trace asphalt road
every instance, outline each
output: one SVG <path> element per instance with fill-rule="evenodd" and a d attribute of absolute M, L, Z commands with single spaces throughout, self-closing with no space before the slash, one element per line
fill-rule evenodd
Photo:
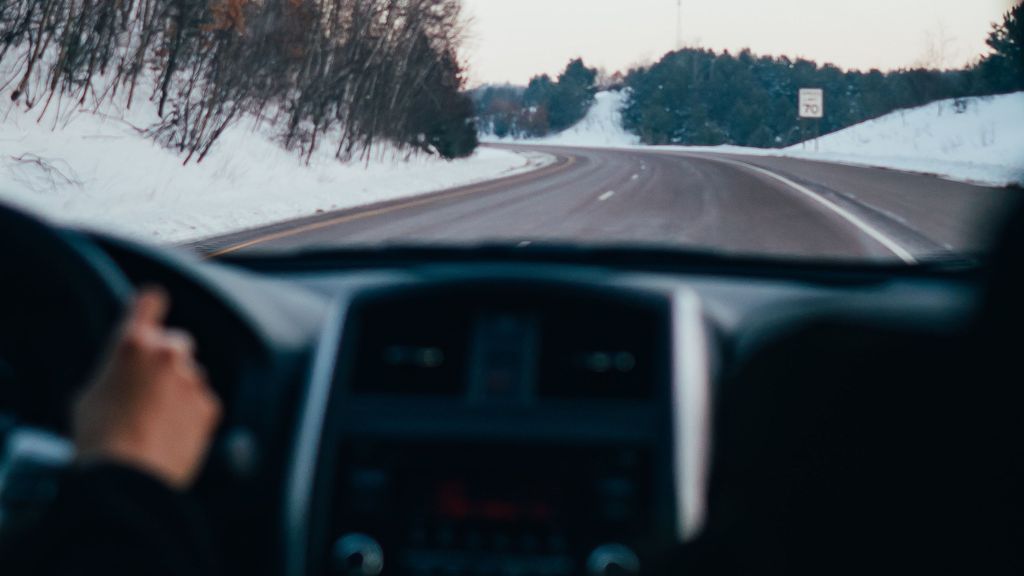
<path fill-rule="evenodd" d="M 984 250 L 997 223 L 1020 191 L 975 186 L 924 175 L 803 160 L 655 150 L 618 150 L 528 146 L 555 156 L 557 163 L 534 172 L 424 196 L 312 217 L 197 242 L 190 246 L 208 257 L 247 251 L 288 250 L 385 242 L 398 244 L 499 242 L 525 246 L 538 242 L 639 243 L 788 257 L 917 261 Z"/>

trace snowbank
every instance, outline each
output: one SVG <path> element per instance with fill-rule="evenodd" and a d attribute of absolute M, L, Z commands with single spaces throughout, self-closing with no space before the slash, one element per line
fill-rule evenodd
<path fill-rule="evenodd" d="M 912 109 L 902 110 L 819 138 L 817 153 L 813 141 L 785 149 L 785 155 L 830 161 L 866 165 L 933 174 L 956 179 L 999 185 L 1014 183 L 1024 184 L 1024 92 L 1007 95 L 965 99 L 961 101 L 945 100 Z"/>
<path fill-rule="evenodd" d="M 133 126 L 147 126 L 156 113 L 140 101 L 126 118 L 81 113 L 64 119 L 49 115 L 37 123 L 38 112 L 26 113 L 14 107 L 0 115 L 0 202 L 9 202 L 56 221 L 161 242 L 183 242 L 316 213 L 352 207 L 474 183 L 536 168 L 552 161 L 550 156 L 484 148 L 468 159 L 450 162 L 420 155 L 407 160 L 380 153 L 369 162 L 343 164 L 334 159 L 328 146 L 313 157 L 309 167 L 250 126 L 237 125 L 226 132 L 202 164 L 183 166 L 181 157 L 143 138 Z"/>

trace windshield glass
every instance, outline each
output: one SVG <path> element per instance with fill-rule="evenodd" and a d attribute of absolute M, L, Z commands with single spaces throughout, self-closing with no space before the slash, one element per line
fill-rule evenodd
<path fill-rule="evenodd" d="M 660 248 L 759 257 L 915 264 L 983 255 L 1024 182 L 1024 6 L 1012 0 L 809 1 L 671 0 L 205 0 L 11 0 L 0 5 L 0 200 L 58 222 L 200 251 L 208 256 L 379 245 L 512 246 L 526 250 L 551 244 Z"/>

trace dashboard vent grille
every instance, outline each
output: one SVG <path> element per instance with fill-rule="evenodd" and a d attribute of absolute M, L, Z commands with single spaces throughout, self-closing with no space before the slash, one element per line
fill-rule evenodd
<path fill-rule="evenodd" d="M 356 395 L 462 396 L 471 401 L 521 403 L 544 398 L 650 399 L 667 372 L 668 326 L 667 301 L 662 297 L 618 290 L 587 288 L 554 283 L 542 285 L 492 284 L 420 287 L 363 296 L 353 307 L 345 338 L 351 348 L 342 364 L 350 369 L 350 388 Z"/>
<path fill-rule="evenodd" d="M 457 395 L 465 390 L 465 370 L 469 332 L 469 325 L 463 309 L 437 305 L 429 299 L 387 296 L 366 300 L 354 309 L 349 328 L 356 341 L 353 347 L 351 385 L 354 392 L 361 394 L 409 395 Z"/>
<path fill-rule="evenodd" d="M 653 393 L 664 357 L 662 350 L 668 339 L 663 317 L 647 303 L 627 300 L 595 298 L 563 306 L 547 318 L 542 331 L 541 342 L 539 392 L 541 396 L 575 398 L 611 398 L 634 399 L 649 398 Z"/>

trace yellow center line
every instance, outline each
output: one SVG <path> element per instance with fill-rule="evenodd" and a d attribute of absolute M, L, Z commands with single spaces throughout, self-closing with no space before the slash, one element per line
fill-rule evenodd
<path fill-rule="evenodd" d="M 426 198 L 422 198 L 338 217 L 264 235 L 214 251 L 204 256 L 205 259 L 212 259 L 260 244 L 354 221 L 381 215 L 401 210 L 417 207 L 479 193 L 564 171 L 576 163 L 576 156 L 565 156 L 566 161 L 545 168 L 447 193 L 436 194 Z"/>

